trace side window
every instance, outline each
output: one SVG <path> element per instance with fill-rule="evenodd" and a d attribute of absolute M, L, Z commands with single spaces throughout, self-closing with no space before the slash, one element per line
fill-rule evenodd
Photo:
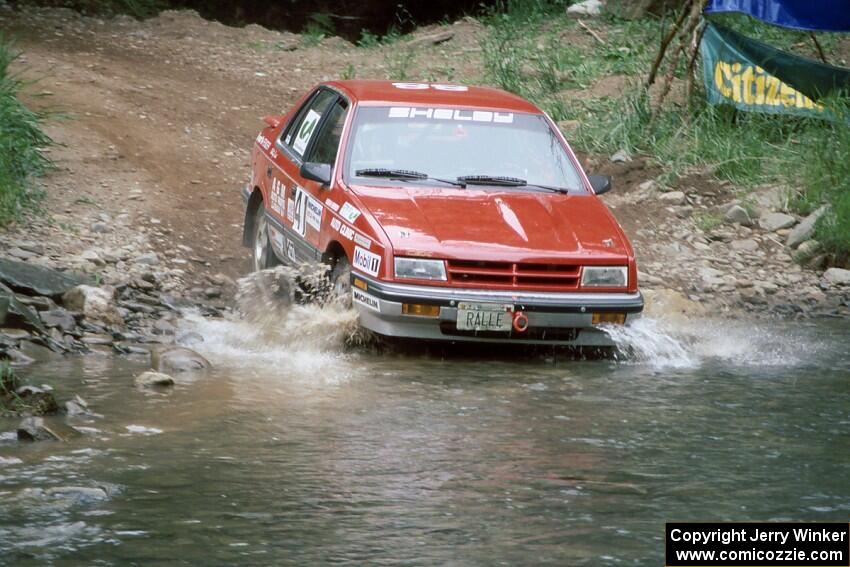
<path fill-rule="evenodd" d="M 338 100 L 330 110 L 327 118 L 317 138 L 309 159 L 309 161 L 332 165 L 333 166 L 335 162 L 339 146 L 346 113 L 346 106 L 343 101 Z"/>
<path fill-rule="evenodd" d="M 316 132 L 316 128 L 322 117 L 336 98 L 335 94 L 326 90 L 320 90 L 302 110 L 285 135 L 284 144 L 290 147 L 297 156 L 302 157 L 312 138 Z"/>

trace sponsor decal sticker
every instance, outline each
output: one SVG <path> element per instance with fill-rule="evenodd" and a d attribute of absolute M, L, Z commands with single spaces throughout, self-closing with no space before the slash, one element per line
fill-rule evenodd
<path fill-rule="evenodd" d="M 371 240 L 362 235 L 356 232 L 353 239 L 355 243 L 367 249 L 371 248 Z"/>
<path fill-rule="evenodd" d="M 380 312 L 380 301 L 379 299 L 356 288 L 353 288 L 352 294 L 354 302 L 364 306 L 376 312 Z"/>
<path fill-rule="evenodd" d="M 402 107 L 391 107 L 388 112 L 388 118 L 400 118 L 417 119 L 465 121 L 508 124 L 513 123 L 514 119 L 513 113 L 444 108 Z"/>
<path fill-rule="evenodd" d="M 359 246 L 355 246 L 353 258 L 353 267 L 354 267 L 370 275 L 377 277 L 381 262 L 381 256 L 366 250 Z"/>
<path fill-rule="evenodd" d="M 271 146 L 271 141 L 261 134 L 259 134 L 256 140 L 256 141 L 264 150 L 268 150 Z"/>
<path fill-rule="evenodd" d="M 353 224 L 356 220 L 362 214 L 359 210 L 348 202 L 345 202 L 340 211 L 340 215 L 347 221 Z"/>
<path fill-rule="evenodd" d="M 321 221 L 324 207 L 320 202 L 312 197 L 308 197 L 306 205 L 306 223 L 319 231 L 321 227 Z"/>
<path fill-rule="evenodd" d="M 281 183 L 279 179 L 275 178 L 272 181 L 272 187 L 270 197 L 270 206 L 273 212 L 277 213 L 278 215 L 283 216 L 283 210 L 285 198 L 285 186 Z"/>
<path fill-rule="evenodd" d="M 295 202 L 292 198 L 288 198 L 290 199 L 287 199 L 287 209 L 286 214 L 287 220 L 292 221 L 294 217 L 294 214 Z"/>
<path fill-rule="evenodd" d="M 337 212 L 340 210 L 340 205 L 336 202 L 329 198 L 328 197 L 325 201 L 325 205 L 326 205 L 334 211 Z"/>
<path fill-rule="evenodd" d="M 321 118 L 321 114 L 318 113 L 311 109 L 310 109 L 301 124 L 293 144 L 293 149 L 300 155 L 302 156 L 312 136 L 315 132 L 317 124 Z"/>
<path fill-rule="evenodd" d="M 286 255 L 292 262 L 297 262 L 297 258 L 294 243 L 290 239 L 286 239 Z"/>
<path fill-rule="evenodd" d="M 295 191 L 295 195 L 293 209 L 293 228 L 302 238 L 306 232 L 306 203 L 308 199 L 308 196 L 304 189 L 299 186 Z"/>

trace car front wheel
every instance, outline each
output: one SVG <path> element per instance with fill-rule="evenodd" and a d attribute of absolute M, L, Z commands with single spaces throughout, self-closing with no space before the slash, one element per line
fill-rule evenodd
<path fill-rule="evenodd" d="M 254 272 L 272 267 L 277 264 L 268 235 L 268 224 L 266 219 L 265 208 L 262 203 L 258 206 L 254 216 L 252 242 L 252 263 Z"/>
<path fill-rule="evenodd" d="M 351 292 L 351 268 L 350 263 L 347 257 L 341 256 L 336 262 L 331 272 L 330 281 L 331 286 L 330 293 L 330 299 L 345 307 L 351 307 L 352 303 Z"/>

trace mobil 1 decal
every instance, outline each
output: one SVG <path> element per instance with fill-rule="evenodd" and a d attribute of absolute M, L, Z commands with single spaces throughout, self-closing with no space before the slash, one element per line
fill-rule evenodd
<path fill-rule="evenodd" d="M 381 256 L 372 252 L 366 250 L 359 246 L 355 246 L 353 258 L 353 267 L 373 276 L 377 277 L 381 262 Z"/>

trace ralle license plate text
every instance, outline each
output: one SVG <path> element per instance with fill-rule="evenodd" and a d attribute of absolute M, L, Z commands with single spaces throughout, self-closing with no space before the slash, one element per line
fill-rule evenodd
<path fill-rule="evenodd" d="M 514 309 L 512 305 L 469 303 L 458 303 L 457 326 L 458 330 L 477 331 L 510 331 L 512 327 L 512 314 Z"/>

